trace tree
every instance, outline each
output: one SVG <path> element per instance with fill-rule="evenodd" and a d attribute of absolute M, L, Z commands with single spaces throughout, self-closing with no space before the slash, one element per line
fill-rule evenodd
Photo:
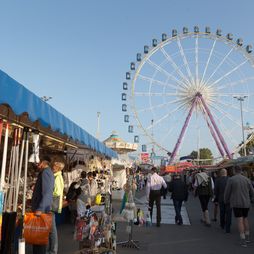
<path fill-rule="evenodd" d="M 198 152 L 196 151 L 192 151 L 190 154 L 190 155 L 193 159 L 197 159 L 198 157 Z"/>
<path fill-rule="evenodd" d="M 208 148 L 200 148 L 199 150 L 199 154 L 200 158 L 198 159 L 204 160 L 206 161 L 201 161 L 200 164 L 203 165 L 211 165 L 212 163 L 213 156 L 211 150 Z M 191 156 L 195 159 L 199 158 L 198 157 L 198 152 L 196 151 L 192 151 L 190 155 Z"/>

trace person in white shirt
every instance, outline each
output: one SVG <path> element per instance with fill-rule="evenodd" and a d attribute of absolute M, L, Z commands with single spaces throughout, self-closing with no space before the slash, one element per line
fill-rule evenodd
<path fill-rule="evenodd" d="M 160 227 L 161 217 L 161 191 L 162 185 L 164 188 L 168 188 L 167 187 L 166 183 L 163 178 L 156 173 L 157 171 L 156 167 L 153 167 L 151 170 L 152 174 L 148 179 L 146 190 L 147 190 L 147 198 L 149 202 L 150 215 L 152 219 L 152 216 L 154 201 L 156 202 L 157 214 L 157 221 L 156 226 L 159 227 Z"/>

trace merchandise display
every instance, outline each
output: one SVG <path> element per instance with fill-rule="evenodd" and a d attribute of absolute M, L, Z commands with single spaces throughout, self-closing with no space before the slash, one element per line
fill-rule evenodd
<path fill-rule="evenodd" d="M 86 205 L 85 209 L 81 216 L 78 216 L 76 220 L 74 234 L 74 240 L 79 241 L 79 252 L 75 253 L 115 253 L 116 249 L 116 235 L 115 224 L 112 220 L 112 205 L 110 199 L 110 194 L 108 193 L 101 194 L 97 193 L 94 204 L 93 202 L 92 206 Z M 103 196 L 103 202 L 101 201 Z M 98 187 L 98 191 L 100 190 Z"/>

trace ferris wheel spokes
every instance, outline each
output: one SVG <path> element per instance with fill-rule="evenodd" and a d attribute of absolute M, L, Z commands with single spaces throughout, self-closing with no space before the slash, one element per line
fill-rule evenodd
<path fill-rule="evenodd" d="M 137 96 L 176 96 L 180 93 L 172 93 L 164 92 L 166 93 L 152 92 L 135 92 L 134 95 Z"/>
<path fill-rule="evenodd" d="M 149 59 L 147 59 L 147 62 L 158 71 L 161 73 L 162 73 L 172 80 L 178 83 L 179 85 L 184 87 L 186 85 L 183 81 L 179 80 L 173 75 L 168 72 L 163 68 L 155 63 Z"/>
<path fill-rule="evenodd" d="M 194 80 L 193 76 L 190 70 L 189 64 L 185 55 L 183 48 L 179 39 L 178 37 L 177 42 L 178 46 L 180 51 L 180 53 L 182 57 L 183 62 L 186 69 L 189 77 L 190 79 L 190 83 L 194 83 L 193 84 L 195 83 Z"/>
<path fill-rule="evenodd" d="M 247 62 L 248 62 L 248 59 L 247 59 L 241 63 L 234 68 L 230 71 L 226 73 L 226 74 L 222 76 L 211 84 L 211 85 L 208 86 L 211 87 L 213 86 L 222 80 L 226 77 L 233 73 L 234 72 Z"/>
<path fill-rule="evenodd" d="M 210 51 L 208 59 L 206 63 L 206 65 L 202 76 L 200 84 L 201 83 L 202 84 L 206 74 L 207 69 L 209 65 L 211 58 L 212 55 L 216 44 L 217 40 L 214 40 L 213 45 Z"/>
<path fill-rule="evenodd" d="M 145 128 L 148 130 L 152 128 L 163 121 L 164 120 L 166 119 L 174 113 L 180 110 L 183 106 L 184 105 L 181 105 L 179 106 L 162 117 L 154 122 L 152 123 L 154 124 L 152 124 Z"/>
<path fill-rule="evenodd" d="M 222 65 L 226 60 L 230 54 L 231 54 L 234 49 L 232 48 L 224 57 L 221 61 L 217 66 L 213 72 L 209 77 L 206 81 L 205 79 L 205 83 L 208 84 L 209 84 L 210 79 L 212 78 L 217 71 Z"/>
<path fill-rule="evenodd" d="M 164 107 L 170 104 L 175 104 L 175 103 L 180 101 L 183 99 L 178 99 L 171 101 L 164 103 L 163 103 L 153 106 L 146 108 L 141 109 L 137 111 L 139 113 L 147 111 L 152 111 L 152 110 Z"/>
<path fill-rule="evenodd" d="M 224 102 L 218 99 L 217 98 L 216 102 L 219 103 L 224 106 L 229 107 L 234 109 L 239 110 L 239 109 L 240 108 L 235 105 Z M 248 113 L 250 112 L 246 109 L 242 107 L 242 111 Z"/>
<path fill-rule="evenodd" d="M 215 89 L 218 91 L 222 89 L 227 88 L 229 86 L 233 87 L 239 84 L 242 84 L 247 82 L 251 80 L 254 80 L 254 76 L 252 76 L 250 77 L 236 81 L 231 83 L 227 83 L 221 86 L 219 86 Z"/>
<path fill-rule="evenodd" d="M 160 48 L 161 51 L 168 62 L 172 64 L 170 65 L 172 65 L 174 69 L 182 79 L 186 82 L 187 82 L 185 86 L 187 88 L 190 83 L 190 82 L 185 76 L 177 65 L 173 60 L 171 56 L 166 52 L 164 48 Z"/>
<path fill-rule="evenodd" d="M 237 120 L 232 118 L 230 114 L 227 113 L 227 112 L 213 104 L 212 107 L 216 109 L 221 114 L 228 118 L 231 122 L 236 124 L 240 127 L 241 127 L 241 123 Z"/>
<path fill-rule="evenodd" d="M 199 77 L 199 68 L 198 53 L 198 36 L 196 36 L 195 45 L 195 65 L 196 69 L 195 67 L 196 79 L 195 78 L 197 84 Z"/>
<path fill-rule="evenodd" d="M 169 87 L 173 89 L 177 89 L 177 86 L 169 83 L 168 82 L 164 82 L 154 79 L 150 77 L 145 76 L 140 74 L 139 74 L 136 76 L 142 80 L 149 82 L 153 84 L 156 84 L 161 86 L 165 86 Z"/>
<path fill-rule="evenodd" d="M 234 98 L 232 97 L 237 95 L 238 96 L 251 96 L 249 95 L 253 96 L 254 94 L 254 93 L 236 93 L 238 94 L 234 93 L 219 93 L 218 97 L 229 97 Z"/>
<path fill-rule="evenodd" d="M 176 126 L 180 123 L 181 119 L 176 120 L 178 121 L 173 121 L 173 122 L 172 126 L 162 138 L 162 143 L 167 140 L 167 136 L 168 138 L 170 134 L 175 130 L 176 130 L 176 127 L 174 126 Z"/>

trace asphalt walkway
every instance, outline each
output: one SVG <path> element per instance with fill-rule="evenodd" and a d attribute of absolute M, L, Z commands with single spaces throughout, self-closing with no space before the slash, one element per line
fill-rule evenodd
<path fill-rule="evenodd" d="M 133 253 L 148 254 L 164 253 L 185 254 L 189 253 L 198 254 L 220 254 L 229 253 L 233 254 L 246 253 L 254 253 L 254 209 L 252 208 L 249 215 L 251 225 L 252 237 L 253 243 L 249 244 L 247 248 L 244 248 L 239 245 L 239 238 L 236 225 L 236 220 L 233 218 L 232 230 L 230 234 L 227 234 L 219 228 L 219 222 L 212 222 L 212 227 L 210 228 L 204 226 L 200 221 L 200 217 L 201 211 L 198 199 L 190 195 L 188 202 L 186 204 L 186 208 L 190 225 L 184 225 L 180 226 L 172 224 L 162 224 L 160 228 L 153 225 L 152 227 L 138 226 L 133 226 L 133 239 L 139 241 L 140 250 L 136 250 L 132 248 L 118 246 L 117 250 L 117 254 L 129 254 Z M 73 239 L 73 227 L 69 224 L 65 224 L 58 227 L 59 237 L 59 254 L 73 254 L 78 248 L 78 244 Z M 117 225 L 117 242 L 121 241 L 128 240 L 128 235 L 126 231 L 126 223 L 120 222 Z M 120 202 L 114 202 L 115 212 L 120 205 Z M 138 194 L 138 198 L 141 200 L 144 194 L 142 192 Z M 210 204 L 210 209 L 212 208 L 212 204 Z"/>

